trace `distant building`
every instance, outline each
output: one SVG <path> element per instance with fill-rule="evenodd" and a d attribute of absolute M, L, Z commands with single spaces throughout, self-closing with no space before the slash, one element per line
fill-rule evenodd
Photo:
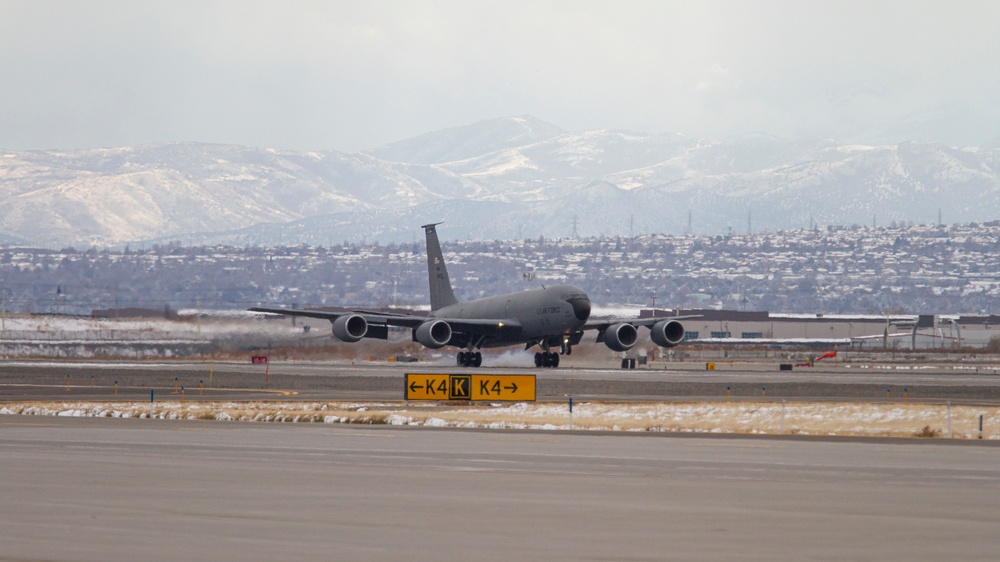
<path fill-rule="evenodd" d="M 985 347 L 993 336 L 1000 336 L 1000 315 L 924 315 L 806 314 L 773 313 L 765 311 L 752 312 L 708 309 L 686 309 L 679 311 L 659 309 L 640 310 L 640 317 L 700 316 L 683 321 L 686 332 L 685 339 L 691 342 L 754 345 L 803 345 L 820 346 L 847 345 L 855 349 L 893 347 L 912 349 L 926 349 L 950 347 Z"/>

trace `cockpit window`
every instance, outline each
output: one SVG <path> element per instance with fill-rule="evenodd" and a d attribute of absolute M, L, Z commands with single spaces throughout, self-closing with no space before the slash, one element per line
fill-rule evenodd
<path fill-rule="evenodd" d="M 575 315 L 578 320 L 585 321 L 589 318 L 591 311 L 591 303 L 585 294 L 570 294 L 565 300 L 571 304 Z"/>

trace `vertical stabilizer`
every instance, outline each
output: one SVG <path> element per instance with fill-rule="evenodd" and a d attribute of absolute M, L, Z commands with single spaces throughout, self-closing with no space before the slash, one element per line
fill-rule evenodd
<path fill-rule="evenodd" d="M 431 306 L 432 311 L 454 304 L 458 302 L 454 295 L 436 231 L 436 226 L 442 223 L 436 223 L 421 226 L 425 229 Z"/>

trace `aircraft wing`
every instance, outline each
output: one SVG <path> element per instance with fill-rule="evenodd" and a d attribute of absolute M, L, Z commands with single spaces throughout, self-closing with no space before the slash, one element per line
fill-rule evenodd
<path fill-rule="evenodd" d="M 331 322 L 342 316 L 355 314 L 362 317 L 371 324 L 380 325 L 388 325 L 413 328 L 418 326 L 429 318 L 422 316 L 357 310 L 329 311 L 302 309 L 291 309 L 258 307 L 248 308 L 249 311 L 292 316 L 297 316 L 329 320 Z"/>
<path fill-rule="evenodd" d="M 598 330 L 602 332 L 612 325 L 619 324 L 630 324 L 637 327 L 650 327 L 661 321 L 678 320 L 676 321 L 698 318 L 702 315 L 687 315 L 685 316 L 637 318 L 604 318 L 587 321 L 583 328 L 585 330 Z"/>
<path fill-rule="evenodd" d="M 304 309 L 290 309 L 259 307 L 252 307 L 248 311 L 315 318 L 333 321 L 342 316 L 354 314 L 362 317 L 370 324 L 415 328 L 428 321 L 438 320 L 447 322 L 454 331 L 464 333 L 479 335 L 492 335 L 504 330 L 517 330 L 521 328 L 520 322 L 513 319 L 472 319 L 432 317 L 361 310 L 327 311 Z"/>

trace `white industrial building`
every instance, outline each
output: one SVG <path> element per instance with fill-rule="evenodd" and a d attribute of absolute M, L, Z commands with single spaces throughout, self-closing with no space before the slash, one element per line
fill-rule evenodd
<path fill-rule="evenodd" d="M 824 347 L 835 345 L 851 349 L 893 348 L 914 349 L 985 347 L 994 336 L 1000 336 L 1000 315 L 916 315 L 894 314 L 879 315 L 861 314 L 802 314 L 734 311 L 730 310 L 681 310 L 648 309 L 641 311 L 641 317 L 658 316 L 699 316 L 683 321 L 686 331 L 685 339 L 690 343 L 705 343 L 759 345 L 800 345 Z"/>

